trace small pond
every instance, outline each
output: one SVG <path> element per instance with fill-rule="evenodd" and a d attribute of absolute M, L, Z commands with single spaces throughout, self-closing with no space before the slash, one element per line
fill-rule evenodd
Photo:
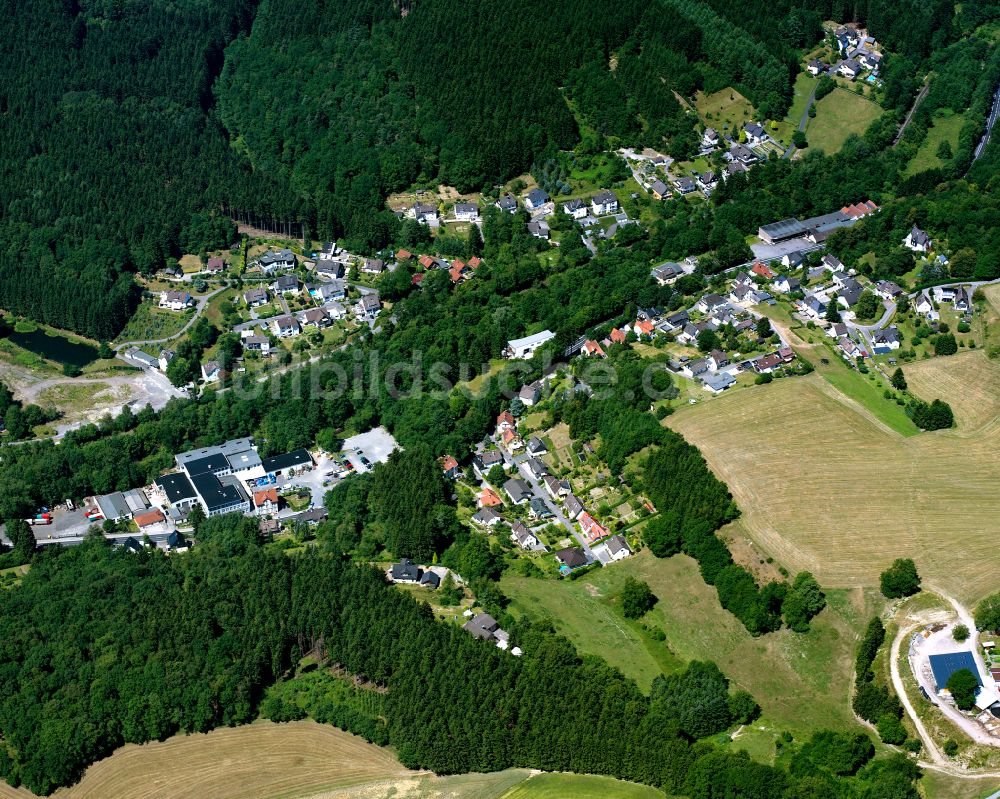
<path fill-rule="evenodd" d="M 62 364 L 69 364 L 81 368 L 98 359 L 98 351 L 96 347 L 90 344 L 74 342 L 64 337 L 56 335 L 51 335 L 40 329 L 29 332 L 21 332 L 11 331 L 6 337 L 10 342 L 24 349 L 34 353 L 46 359 Z"/>

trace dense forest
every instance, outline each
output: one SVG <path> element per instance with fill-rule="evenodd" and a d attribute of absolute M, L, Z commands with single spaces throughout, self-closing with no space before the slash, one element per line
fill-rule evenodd
<path fill-rule="evenodd" d="M 781 2 L 757 9 L 729 0 L 622 0 L 610 16 L 600 5 L 579 0 L 486 0 L 473 6 L 454 0 L 423 0 L 403 8 L 387 0 L 337 2 L 281 0 L 126 4 L 42 2 L 5 4 L 9 44 L 0 61 L 0 307 L 106 341 L 121 329 L 138 299 L 131 275 L 161 267 L 168 257 L 230 243 L 233 217 L 268 227 L 326 237 L 347 236 L 349 244 L 372 249 L 399 240 L 400 222 L 383 207 L 389 191 L 438 180 L 466 190 L 491 186 L 580 141 L 582 123 L 603 144 L 655 144 L 677 155 L 689 155 L 697 140 L 693 120 L 676 98 L 733 85 L 750 98 L 763 116 L 781 116 L 788 105 L 799 51 L 820 38 L 820 19 L 858 20 L 901 56 L 887 71 L 889 88 L 903 108 L 915 90 L 916 67 L 990 12 L 983 4 L 969 4 L 953 22 L 948 4 L 898 0 Z M 711 250 L 740 239 L 728 229 L 744 219 L 725 213 L 696 237 Z M 885 168 L 854 177 L 874 194 Z M 807 199 L 778 190 L 800 213 L 826 194 Z"/>
<path fill-rule="evenodd" d="M 378 706 L 385 720 L 372 719 L 361 711 L 339 712 L 328 696 L 325 716 L 369 737 L 393 744 L 403 764 L 448 773 L 495 770 L 515 766 L 611 775 L 659 786 L 669 793 L 693 797 L 752 796 L 756 799 L 820 796 L 916 799 L 917 767 L 899 756 L 875 760 L 865 735 L 848 747 L 854 754 L 846 766 L 834 756 L 846 747 L 839 734 L 819 733 L 797 751 L 793 765 L 766 766 L 699 740 L 753 717 L 757 707 L 745 692 L 733 692 L 715 664 L 691 663 L 685 671 L 657 680 L 648 698 L 632 682 L 597 659 L 581 659 L 568 642 L 545 629 L 512 622 L 511 631 L 526 653 L 519 659 L 452 626 L 434 621 L 428 607 L 388 586 L 380 572 L 331 556 L 311 554 L 294 557 L 266 550 L 244 532 L 241 520 L 221 516 L 209 541 L 186 556 L 125 553 L 98 539 L 70 549 L 43 553 L 18 588 L 0 593 L 0 676 L 0 774 L 41 794 L 77 780 L 86 766 L 121 745 L 253 720 L 267 688 L 286 677 L 305 653 L 388 691 Z M 263 709 L 280 716 L 281 704 L 271 701 Z"/>

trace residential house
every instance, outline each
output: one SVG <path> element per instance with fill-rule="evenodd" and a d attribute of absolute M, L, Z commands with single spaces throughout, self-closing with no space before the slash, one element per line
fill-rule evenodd
<path fill-rule="evenodd" d="M 374 258 L 365 258 L 362 263 L 361 270 L 363 273 L 376 275 L 382 274 L 385 270 L 386 266 L 384 261 L 382 259 Z"/>
<path fill-rule="evenodd" d="M 651 271 L 651 275 L 659 285 L 671 285 L 677 280 L 685 274 L 682 268 L 679 264 L 667 262 L 656 267 Z"/>
<path fill-rule="evenodd" d="M 157 363 L 158 367 L 161 371 L 165 372 L 170 363 L 176 355 L 175 351 L 170 349 L 161 351 Z"/>
<path fill-rule="evenodd" d="M 841 323 L 836 323 L 831 325 L 827 330 L 827 335 L 836 340 L 838 340 L 848 335 L 849 330 L 845 324 Z"/>
<path fill-rule="evenodd" d="M 130 536 L 122 543 L 122 550 L 131 554 L 137 554 L 143 552 L 145 549 L 141 543 L 135 538 Z"/>
<path fill-rule="evenodd" d="M 902 288 L 892 281 L 882 280 L 875 285 L 874 293 L 881 298 L 888 301 L 895 301 L 901 298 L 905 293 Z"/>
<path fill-rule="evenodd" d="M 673 180 L 673 182 L 676 189 L 680 194 L 685 195 L 689 194 L 697 190 L 697 187 L 694 181 L 690 177 L 683 176 Z"/>
<path fill-rule="evenodd" d="M 410 261 L 414 255 L 408 249 L 403 248 L 396 251 L 394 257 L 397 263 L 404 263 Z"/>
<path fill-rule="evenodd" d="M 840 260 L 834 256 L 826 253 L 821 259 L 821 265 L 826 269 L 832 273 L 841 272 L 846 272 L 846 268 Z"/>
<path fill-rule="evenodd" d="M 278 512 L 279 508 L 279 499 L 276 488 L 272 487 L 266 489 L 255 491 L 253 495 L 254 509 L 257 515 L 272 515 Z"/>
<path fill-rule="evenodd" d="M 755 359 L 752 363 L 755 372 L 762 374 L 771 373 L 782 364 L 781 358 L 776 354 L 772 353 Z"/>
<path fill-rule="evenodd" d="M 751 150 L 743 144 L 735 144 L 729 151 L 729 157 L 732 162 L 740 164 L 747 167 L 755 163 L 759 160 L 757 155 Z"/>
<path fill-rule="evenodd" d="M 194 298 L 187 291 L 179 291 L 169 290 L 160 293 L 159 308 L 168 309 L 174 311 L 182 311 L 194 306 L 195 302 Z"/>
<path fill-rule="evenodd" d="M 378 315 L 381 309 L 381 305 L 378 293 L 370 293 L 362 296 L 353 308 L 355 317 L 360 321 L 374 320 Z"/>
<path fill-rule="evenodd" d="M 185 553 L 190 549 L 190 545 L 182 533 L 175 530 L 169 534 L 165 542 L 165 548 L 167 552 L 172 552 Z"/>
<path fill-rule="evenodd" d="M 270 339 L 267 335 L 252 334 L 242 338 L 242 345 L 245 351 L 250 352 L 258 352 L 263 355 L 269 355 L 271 350 Z"/>
<path fill-rule="evenodd" d="M 570 488 L 568 482 L 559 480 L 550 474 L 545 474 L 542 479 L 545 489 L 552 499 L 559 499 L 566 496 L 569 492 Z"/>
<path fill-rule="evenodd" d="M 488 487 L 483 487 L 477 498 L 477 505 L 481 508 L 486 508 L 501 507 L 503 502 L 499 495 L 492 489 Z"/>
<path fill-rule="evenodd" d="M 515 522 L 511 528 L 511 540 L 523 549 L 528 550 L 533 549 L 539 546 L 540 542 L 536 535 L 531 532 L 522 522 Z"/>
<path fill-rule="evenodd" d="M 901 337 L 898 330 L 895 326 L 890 326 L 873 334 L 872 341 L 876 352 L 887 350 L 897 350 L 901 345 Z"/>
<path fill-rule="evenodd" d="M 524 445 L 522 440 L 515 430 L 511 429 L 505 429 L 501 434 L 501 442 L 503 446 L 507 451 L 512 453 L 523 448 Z"/>
<path fill-rule="evenodd" d="M 658 179 L 653 181 L 650 186 L 650 190 L 654 198 L 659 201 L 665 199 L 666 197 L 670 196 L 671 192 L 668 186 L 661 180 Z"/>
<path fill-rule="evenodd" d="M 720 141 L 719 135 L 715 129 L 708 127 L 703 133 L 701 141 L 702 147 L 706 149 L 716 147 Z"/>
<path fill-rule="evenodd" d="M 861 66 L 855 59 L 847 59 L 839 64 L 837 68 L 837 73 L 850 80 L 855 80 L 862 70 Z"/>
<path fill-rule="evenodd" d="M 853 279 L 845 282 L 843 286 L 837 292 L 837 299 L 839 304 L 845 308 L 849 309 L 855 307 L 863 292 L 863 286 Z"/>
<path fill-rule="evenodd" d="M 814 76 L 819 76 L 825 69 L 825 65 L 817 59 L 812 59 L 807 66 L 807 71 Z"/>
<path fill-rule="evenodd" d="M 261 270 L 268 274 L 276 271 L 292 269 L 296 266 L 296 259 L 294 254 L 288 249 L 283 249 L 277 252 L 271 251 L 267 252 L 259 258 L 257 263 Z"/>
<path fill-rule="evenodd" d="M 777 291 L 785 294 L 789 294 L 800 289 L 801 285 L 800 279 L 794 277 L 790 277 L 786 275 L 781 275 L 775 279 L 772 283 L 773 288 Z"/>
<path fill-rule="evenodd" d="M 623 329 L 617 328 L 613 328 L 609 335 L 609 340 L 611 344 L 621 344 L 625 343 L 627 339 L 626 334 Z"/>
<path fill-rule="evenodd" d="M 728 304 L 726 299 L 719 295 L 714 293 L 710 293 L 701 297 L 694 307 L 699 311 L 706 314 L 725 308 Z"/>
<path fill-rule="evenodd" d="M 507 649 L 509 639 L 509 635 L 499 627 L 498 623 L 492 617 L 485 613 L 479 613 L 463 625 L 463 629 L 470 633 L 477 639 L 495 642 L 498 648 Z"/>
<path fill-rule="evenodd" d="M 709 368 L 713 371 L 717 371 L 730 365 L 730 360 L 728 356 L 725 352 L 718 350 L 712 350 L 708 358 L 708 362 Z"/>
<path fill-rule="evenodd" d="M 533 497 L 529 503 L 529 513 L 530 517 L 536 520 L 550 518 L 554 515 L 543 499 L 539 497 Z"/>
<path fill-rule="evenodd" d="M 602 190 L 592 197 L 590 203 L 592 213 L 597 216 L 617 213 L 619 209 L 619 202 L 617 196 L 611 190 Z"/>
<path fill-rule="evenodd" d="M 509 410 L 503 410 L 498 416 L 496 420 L 496 430 L 499 434 L 508 429 L 514 429 L 516 426 L 516 422 Z"/>
<path fill-rule="evenodd" d="M 515 505 L 523 504 L 530 501 L 533 494 L 531 489 L 527 482 L 519 478 L 511 478 L 506 481 L 503 486 L 503 490 Z"/>
<path fill-rule="evenodd" d="M 562 209 L 564 213 L 570 215 L 573 219 L 578 220 L 583 218 L 588 215 L 588 206 L 580 199 L 572 199 L 562 205 Z"/>
<path fill-rule="evenodd" d="M 505 193 L 497 200 L 495 204 L 497 208 L 506 213 L 515 214 L 517 210 L 518 206 L 517 200 L 510 193 Z"/>
<path fill-rule="evenodd" d="M 555 556 L 562 569 L 568 571 L 588 565 L 587 564 L 587 558 L 583 550 L 578 547 L 571 547 L 558 551 Z"/>
<path fill-rule="evenodd" d="M 420 567 L 407 558 L 403 558 L 400 562 L 392 565 L 388 571 L 388 575 L 391 582 L 406 584 L 418 584 L 422 573 Z"/>
<path fill-rule="evenodd" d="M 343 320 L 347 315 L 347 311 L 343 305 L 333 299 L 324 303 L 322 307 L 330 319 L 335 320 Z"/>
<path fill-rule="evenodd" d="M 968 288 L 964 286 L 957 288 L 953 301 L 954 310 L 963 311 L 969 311 L 972 307 L 972 297 Z"/>
<path fill-rule="evenodd" d="M 331 300 L 341 300 L 346 298 L 346 283 L 342 280 L 332 280 L 334 281 L 307 285 L 309 295 L 321 302 L 325 302 Z"/>
<path fill-rule="evenodd" d="M 408 214 L 419 223 L 427 225 L 436 225 L 439 219 L 438 208 L 434 205 L 423 203 L 415 203 Z"/>
<path fill-rule="evenodd" d="M 827 312 L 827 303 L 817 295 L 810 295 L 805 299 L 801 309 L 804 314 L 814 320 L 819 320 L 824 318 Z"/>
<path fill-rule="evenodd" d="M 539 209 L 549 202 L 549 196 L 546 192 L 539 188 L 535 188 L 526 194 L 525 203 L 525 207 L 530 211 L 534 211 Z"/>
<path fill-rule="evenodd" d="M 691 378 L 695 378 L 708 372 L 709 368 L 709 360 L 701 357 L 700 359 L 690 360 L 682 364 L 680 372 L 685 376 Z"/>
<path fill-rule="evenodd" d="M 489 507 L 484 507 L 471 516 L 471 521 L 475 524 L 485 527 L 490 528 L 494 527 L 504 521 L 503 517 L 496 511 Z"/>
<path fill-rule="evenodd" d="M 300 290 L 300 283 L 298 279 L 295 275 L 280 275 L 271 285 L 271 289 L 277 294 L 297 294 Z"/>
<path fill-rule="evenodd" d="M 748 172 L 746 165 L 740 161 L 731 161 L 725 165 L 723 175 L 723 180 L 727 180 L 737 174 L 744 174 Z"/>
<path fill-rule="evenodd" d="M 548 241 L 550 238 L 550 229 L 548 223 L 543 219 L 531 219 L 527 225 L 527 230 L 533 237 Z"/>
<path fill-rule="evenodd" d="M 547 448 L 543 440 L 534 435 L 527 441 L 526 448 L 529 455 L 536 456 L 547 453 Z"/>
<path fill-rule="evenodd" d="M 439 575 L 432 571 L 427 570 L 422 572 L 419 582 L 419 585 L 425 588 L 430 588 L 431 590 L 435 590 L 440 587 L 441 579 Z"/>
<path fill-rule="evenodd" d="M 222 380 L 229 374 L 221 365 L 217 360 L 210 360 L 202 363 L 201 368 L 202 379 L 206 382 L 214 382 Z"/>
<path fill-rule="evenodd" d="M 571 521 L 576 520 L 585 510 L 581 501 L 570 492 L 565 496 L 563 505 L 566 516 Z"/>
<path fill-rule="evenodd" d="M 310 308 L 301 315 L 301 320 L 302 324 L 308 326 L 316 328 L 328 327 L 332 322 L 323 309 L 319 308 Z"/>
<path fill-rule="evenodd" d="M 316 273 L 321 276 L 328 279 L 339 279 L 343 278 L 346 272 L 346 266 L 340 261 L 334 261 L 321 261 L 316 264 L 315 269 Z"/>
<path fill-rule="evenodd" d="M 479 208 L 477 204 L 472 202 L 460 202 L 455 205 L 454 210 L 454 214 L 457 221 L 468 222 L 477 222 L 479 219 Z"/>
<path fill-rule="evenodd" d="M 717 186 L 718 182 L 718 177 L 714 171 L 710 170 L 697 175 L 697 181 L 698 187 L 704 192 L 709 192 Z"/>
<path fill-rule="evenodd" d="M 846 336 L 838 342 L 838 346 L 845 358 L 852 360 L 857 357 L 863 357 L 865 353 L 858 344 Z"/>
<path fill-rule="evenodd" d="M 914 225 L 903 241 L 903 245 L 914 252 L 925 253 L 929 251 L 932 245 L 932 241 L 928 234 Z"/>
<path fill-rule="evenodd" d="M 787 268 L 795 269 L 800 268 L 804 260 L 803 254 L 799 251 L 795 251 L 784 254 L 781 259 L 781 264 Z"/>
<path fill-rule="evenodd" d="M 267 303 L 269 299 L 269 294 L 266 288 L 262 287 L 255 287 L 248 290 L 244 293 L 244 299 L 248 307 L 258 307 Z"/>
<path fill-rule="evenodd" d="M 730 372 L 717 372 L 704 374 L 701 378 L 705 389 L 714 394 L 719 394 L 736 384 L 736 379 Z"/>
<path fill-rule="evenodd" d="M 939 314 L 928 292 L 924 290 L 917 299 L 914 306 L 917 313 L 926 317 L 929 321 L 933 321 L 939 319 Z"/>
<path fill-rule="evenodd" d="M 609 535 L 610 531 L 596 521 L 586 510 L 578 519 L 582 531 L 587 540 L 592 542 Z"/>
<path fill-rule="evenodd" d="M 763 278 L 766 280 L 772 280 L 775 276 L 775 272 L 766 264 L 760 261 L 756 261 L 752 266 L 750 270 L 752 274 Z"/>
<path fill-rule="evenodd" d="M 294 316 L 288 315 L 283 315 L 272 320 L 271 325 L 271 329 L 274 335 L 279 338 L 285 338 L 297 335 L 302 331 L 298 321 Z"/>
<path fill-rule="evenodd" d="M 616 562 L 628 557 L 633 554 L 625 539 L 622 535 L 615 535 L 608 539 L 604 544 L 610 557 L 611 561 Z"/>
<path fill-rule="evenodd" d="M 445 455 L 441 460 L 441 464 L 443 475 L 448 479 L 456 479 L 459 474 L 459 463 L 452 455 Z"/>
<path fill-rule="evenodd" d="M 522 465 L 530 476 L 537 481 L 542 480 L 548 474 L 548 470 L 544 463 L 536 458 L 532 457 L 524 461 Z"/>
<path fill-rule="evenodd" d="M 768 138 L 766 131 L 759 123 L 751 122 L 744 125 L 743 131 L 746 135 L 746 141 L 751 146 L 756 146 L 765 142 Z"/>
<path fill-rule="evenodd" d="M 166 518 L 163 513 L 159 508 L 154 508 L 148 511 L 134 514 L 133 519 L 140 531 L 150 527 L 154 527 L 164 522 Z"/>
<path fill-rule="evenodd" d="M 517 396 L 525 407 L 531 407 L 538 403 L 541 399 L 541 392 L 542 386 L 541 381 L 535 381 L 521 387 Z"/>
<path fill-rule="evenodd" d="M 633 325 L 633 331 L 638 338 L 654 338 L 655 326 L 653 322 L 647 319 L 648 320 L 637 320 Z"/>
<path fill-rule="evenodd" d="M 586 340 L 581 350 L 584 356 L 589 357 L 597 357 L 602 359 L 607 357 L 603 349 L 597 341 L 593 340 Z"/>
<path fill-rule="evenodd" d="M 842 288 L 849 283 L 847 282 L 852 281 L 851 276 L 844 270 L 840 270 L 833 273 L 831 277 L 835 287 Z"/>

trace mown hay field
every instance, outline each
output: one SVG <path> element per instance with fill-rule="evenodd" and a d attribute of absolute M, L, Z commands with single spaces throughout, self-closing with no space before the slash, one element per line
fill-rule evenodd
<path fill-rule="evenodd" d="M 959 428 L 904 437 L 878 424 L 815 374 L 805 378 L 784 380 L 679 410 L 666 422 L 701 449 L 712 468 L 729 486 L 743 514 L 742 523 L 748 535 L 764 551 L 792 571 L 809 570 L 827 587 L 877 586 L 879 573 L 896 557 L 913 557 L 924 580 L 971 603 L 996 589 L 997 540 L 1000 535 L 1000 426 L 969 408 L 961 407 L 966 381 L 956 381 L 950 390 L 942 378 L 925 398 L 941 396 L 959 407 Z M 980 382 L 999 380 L 997 363 L 980 357 L 976 371 Z M 923 369 L 946 368 L 956 359 L 947 359 Z M 981 426 L 972 432 L 961 425 L 962 420 Z M 924 375 L 913 368 L 918 385 Z"/>

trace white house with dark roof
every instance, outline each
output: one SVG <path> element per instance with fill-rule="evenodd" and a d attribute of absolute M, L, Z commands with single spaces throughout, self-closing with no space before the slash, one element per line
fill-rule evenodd
<path fill-rule="evenodd" d="M 582 219 L 588 215 L 588 206 L 580 199 L 572 199 L 562 204 L 562 211 L 576 220 Z"/>
<path fill-rule="evenodd" d="M 541 189 L 536 188 L 527 193 L 525 200 L 525 206 L 530 211 L 534 211 L 539 209 L 549 202 L 549 195 Z"/>
<path fill-rule="evenodd" d="M 160 292 L 159 307 L 165 309 L 176 311 L 182 311 L 194 306 L 195 300 L 188 291 L 177 291 L 171 290 Z"/>
<path fill-rule="evenodd" d="M 592 213 L 596 216 L 618 213 L 619 205 L 618 197 L 610 190 L 603 190 L 592 197 L 590 203 Z"/>
<path fill-rule="evenodd" d="M 469 222 L 475 222 L 479 220 L 479 208 L 477 204 L 473 202 L 461 202 L 454 205 L 454 213 L 456 221 Z"/>
<path fill-rule="evenodd" d="M 915 225 L 903 240 L 903 245 L 912 251 L 922 253 L 929 251 L 932 245 L 932 241 L 928 234 Z"/>

